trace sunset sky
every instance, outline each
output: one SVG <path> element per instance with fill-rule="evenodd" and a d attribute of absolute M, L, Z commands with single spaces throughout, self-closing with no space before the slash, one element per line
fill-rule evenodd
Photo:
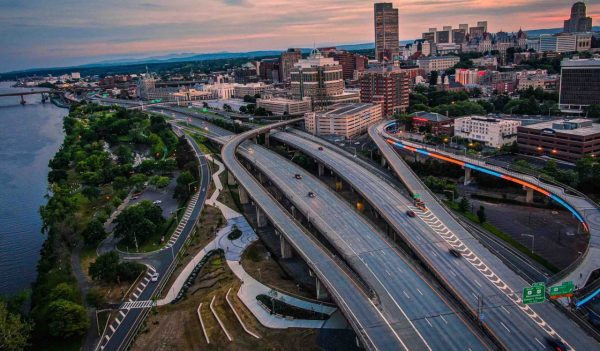
<path fill-rule="evenodd" d="M 198 53 L 228 51 L 243 51 L 273 49 L 278 50 L 290 47 L 312 47 L 314 41 L 319 46 L 373 42 L 373 1 L 361 0 L 117 0 L 90 1 L 72 0 L 0 0 L 0 72 L 26 68 L 64 66 L 94 62 L 105 59 L 159 55 L 171 53 Z M 564 19 L 568 18 L 572 2 L 562 0 L 402 0 L 393 2 L 400 12 L 400 36 L 402 40 L 417 38 L 430 27 L 456 26 L 460 23 L 474 24 L 478 20 L 488 20 L 490 31 L 562 27 Z M 593 24 L 598 25 L 600 18 L 600 0 L 589 0 L 588 15 L 594 18 Z"/>

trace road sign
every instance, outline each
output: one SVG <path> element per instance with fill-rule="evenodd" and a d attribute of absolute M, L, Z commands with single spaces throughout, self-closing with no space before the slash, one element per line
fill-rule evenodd
<path fill-rule="evenodd" d="M 202 111 L 202 112 L 207 113 L 208 111 L 208 109 L 207 108 L 203 108 Z"/>
<path fill-rule="evenodd" d="M 418 199 L 422 196 L 418 193 L 416 193 L 413 195 L 414 199 Z"/>
<path fill-rule="evenodd" d="M 546 299 L 545 292 L 546 288 L 545 287 L 545 283 L 541 282 L 542 283 L 534 283 L 531 287 L 527 287 L 523 289 L 523 294 L 522 299 L 524 304 L 535 304 L 544 302 Z"/>
<path fill-rule="evenodd" d="M 550 286 L 549 293 L 551 299 L 556 299 L 564 297 L 569 297 L 573 296 L 574 287 L 574 283 L 571 281 L 566 281 L 568 282 L 564 282 L 560 285 L 551 287 Z"/>

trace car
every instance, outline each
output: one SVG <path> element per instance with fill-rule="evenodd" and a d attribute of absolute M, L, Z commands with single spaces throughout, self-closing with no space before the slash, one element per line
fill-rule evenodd
<path fill-rule="evenodd" d="M 302 179 L 302 175 L 300 174 L 295 174 L 295 179 Z"/>
<path fill-rule="evenodd" d="M 462 256 L 462 254 L 458 251 L 454 249 L 449 249 L 450 254 L 451 254 L 457 258 L 463 257 Z"/>
<path fill-rule="evenodd" d="M 131 198 L 132 200 L 136 200 L 140 198 L 140 196 L 138 195 L 136 195 Z"/>
<path fill-rule="evenodd" d="M 547 338 L 546 341 L 548 345 L 553 349 L 551 350 L 560 351 L 566 351 L 570 349 L 559 339 L 555 338 Z"/>
<path fill-rule="evenodd" d="M 159 273 L 153 273 L 152 275 L 151 273 L 150 279 L 153 283 L 154 282 L 158 281 L 159 275 Z"/>
<path fill-rule="evenodd" d="M 416 215 L 414 211 L 408 210 L 407 209 L 406 214 L 407 216 L 412 218 L 413 217 L 417 216 Z"/>
<path fill-rule="evenodd" d="M 152 204 L 157 205 L 162 204 L 162 201 L 160 200 L 156 200 L 152 202 L 154 203 Z"/>
<path fill-rule="evenodd" d="M 319 146 L 318 150 L 321 151 L 323 151 L 324 150 L 322 146 Z"/>
<path fill-rule="evenodd" d="M 317 195 L 313 192 L 309 192 L 308 195 L 308 197 L 313 198 L 317 197 L 315 196 Z"/>

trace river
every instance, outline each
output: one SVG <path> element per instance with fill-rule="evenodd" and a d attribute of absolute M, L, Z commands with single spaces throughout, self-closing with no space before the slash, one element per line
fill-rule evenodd
<path fill-rule="evenodd" d="M 19 97 L 0 97 L 0 278 L 0 295 L 14 293 L 30 287 L 37 274 L 36 269 L 41 246 L 46 237 L 41 232 L 41 221 L 38 209 L 46 202 L 48 163 L 60 146 L 63 140 L 62 119 L 69 111 L 59 108 L 48 102 L 42 104 L 40 95 L 26 96 L 27 105 L 21 106 Z M 18 91 L 7 82 L 0 82 L 0 93 Z"/>

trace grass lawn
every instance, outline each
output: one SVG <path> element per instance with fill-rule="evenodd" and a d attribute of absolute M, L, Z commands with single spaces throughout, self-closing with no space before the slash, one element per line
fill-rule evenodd
<path fill-rule="evenodd" d="M 178 224 L 175 220 L 176 216 L 170 216 L 162 226 L 161 230 L 157 231 L 157 233 L 149 237 L 145 242 L 140 244 L 138 252 L 135 249 L 135 247 L 129 246 L 123 243 L 119 243 L 117 246 L 118 249 L 125 252 L 137 252 L 145 253 L 155 251 L 160 249 L 166 245 L 177 227 Z M 187 207 L 188 206 L 179 209 L 177 218 L 181 219 L 181 218 Z M 165 238 L 164 242 L 161 245 L 160 240 L 163 235 Z"/>

